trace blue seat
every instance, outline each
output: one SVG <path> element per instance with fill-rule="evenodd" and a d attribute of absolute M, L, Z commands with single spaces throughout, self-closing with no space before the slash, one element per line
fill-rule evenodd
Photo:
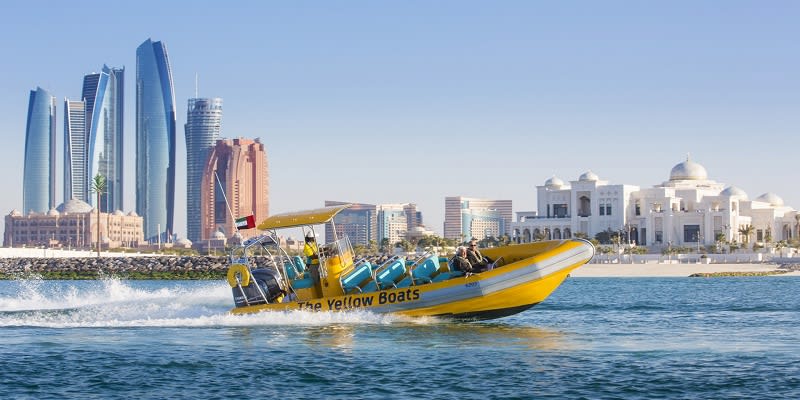
<path fill-rule="evenodd" d="M 302 274 L 306 269 L 306 265 L 302 257 L 298 256 L 293 256 L 293 261 L 294 265 L 298 271 Z"/>
<path fill-rule="evenodd" d="M 284 268 L 286 275 L 287 279 L 292 280 L 296 279 L 300 276 L 302 276 L 302 272 L 297 270 L 295 266 L 292 262 L 288 261 L 284 263 Z"/>
<path fill-rule="evenodd" d="M 439 270 L 439 258 L 436 256 L 431 256 L 415 266 L 411 274 L 413 276 L 413 284 L 419 284 L 430 283 L 434 274 Z M 410 286 L 412 283 L 411 277 L 407 276 L 397 283 L 396 287 L 403 287 Z"/>
<path fill-rule="evenodd" d="M 443 272 L 439 274 L 432 279 L 432 282 L 439 282 L 453 278 L 457 277 L 464 276 L 464 272 L 460 271 L 451 271 L 449 272 Z"/>
<path fill-rule="evenodd" d="M 312 278 L 310 276 L 300 279 L 294 279 L 290 281 L 290 284 L 293 289 L 303 289 L 310 288 L 313 286 L 313 282 Z"/>
<path fill-rule="evenodd" d="M 453 267 L 452 259 L 447 259 L 447 263 L 449 271 L 445 272 L 441 272 L 432 279 L 433 282 L 439 282 L 453 278 L 463 276 L 465 275 L 463 271 L 458 270 Z"/>
<path fill-rule="evenodd" d="M 375 278 L 379 285 L 380 289 L 385 289 L 395 287 L 395 283 L 406 273 L 406 266 L 404 260 L 399 259 L 385 267 L 380 269 Z"/>
<path fill-rule="evenodd" d="M 372 281 L 372 270 L 370 262 L 365 262 L 358 265 L 351 271 L 347 275 L 340 278 L 342 288 L 345 293 L 362 292 L 361 286 L 368 280 Z"/>

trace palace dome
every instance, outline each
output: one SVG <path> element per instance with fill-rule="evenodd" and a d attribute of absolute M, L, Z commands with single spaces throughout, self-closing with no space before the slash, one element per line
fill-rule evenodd
<path fill-rule="evenodd" d="M 728 197 L 737 196 L 743 197 L 745 199 L 749 198 L 746 192 L 740 188 L 735 186 L 730 186 L 726 188 L 721 192 L 720 191 L 720 196 L 724 196 Z"/>
<path fill-rule="evenodd" d="M 545 181 L 545 186 L 550 187 L 556 188 L 560 188 L 564 185 L 564 181 L 554 176 Z"/>
<path fill-rule="evenodd" d="M 120 210 L 115 210 L 112 214 L 112 215 L 117 216 L 124 216 L 124 213 Z"/>
<path fill-rule="evenodd" d="M 703 166 L 688 159 L 687 160 L 674 166 L 670 173 L 670 181 L 683 180 L 707 180 L 707 171 Z"/>
<path fill-rule="evenodd" d="M 94 209 L 92 206 L 85 202 L 74 198 L 73 198 L 58 206 L 56 210 L 61 213 L 76 214 L 80 214 L 90 212 Z"/>
<path fill-rule="evenodd" d="M 579 176 L 579 181 L 584 182 L 598 181 L 599 179 L 598 175 L 590 171 L 588 171 Z"/>
<path fill-rule="evenodd" d="M 47 216 L 58 216 L 59 214 L 59 213 L 56 209 L 52 208 L 47 212 Z"/>
<path fill-rule="evenodd" d="M 21 213 L 19 210 L 15 209 L 13 209 L 10 213 L 11 217 L 12 216 L 18 217 L 23 215 Z"/>
<path fill-rule="evenodd" d="M 784 205 L 783 199 L 773 193 L 769 192 L 763 194 L 756 199 L 756 201 L 768 203 L 773 206 L 779 207 Z"/>
<path fill-rule="evenodd" d="M 139 216 L 135 211 L 131 211 L 126 215 L 134 217 L 138 217 Z"/>
<path fill-rule="evenodd" d="M 192 246 L 192 242 L 189 239 L 185 238 L 180 238 L 174 243 L 178 246 L 188 248 Z"/>
<path fill-rule="evenodd" d="M 224 233 L 219 231 L 215 231 L 212 235 L 212 239 L 217 240 L 225 240 L 226 238 Z"/>

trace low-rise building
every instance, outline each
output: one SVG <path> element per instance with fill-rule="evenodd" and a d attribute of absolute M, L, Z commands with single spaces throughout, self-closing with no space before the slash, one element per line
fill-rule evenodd
<path fill-rule="evenodd" d="M 584 173 L 577 180 L 567 183 L 553 176 L 537 189 L 537 210 L 517 213 L 517 220 L 511 224 L 513 239 L 518 242 L 529 242 L 534 240 L 571 238 L 580 232 L 591 238 L 604 231 L 618 232 L 629 244 L 660 247 L 673 246 L 703 246 L 723 242 L 749 243 L 758 242 L 772 242 L 795 239 L 800 235 L 800 216 L 796 210 L 783 204 L 783 200 L 773 193 L 766 193 L 753 200 L 740 188 L 725 185 L 709 179 L 705 167 L 688 159 L 672 168 L 668 180 L 650 188 L 621 184 L 610 184 L 591 172 Z M 752 234 L 744 234 L 749 226 Z"/>
<path fill-rule="evenodd" d="M 100 213 L 98 218 L 97 210 L 81 200 L 72 199 L 45 213 L 30 212 L 24 215 L 15 209 L 5 216 L 4 247 L 51 247 L 86 248 L 95 247 L 97 242 L 97 225 L 100 224 L 100 236 L 103 248 L 130 247 L 137 247 L 144 242 L 143 218 L 134 212 L 124 213 L 119 210 L 109 213 Z"/>

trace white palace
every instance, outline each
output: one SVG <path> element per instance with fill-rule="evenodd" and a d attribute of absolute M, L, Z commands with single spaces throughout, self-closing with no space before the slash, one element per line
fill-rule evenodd
<path fill-rule="evenodd" d="M 631 243 L 656 249 L 666 246 L 694 246 L 714 244 L 718 237 L 731 242 L 774 242 L 796 238 L 800 229 L 800 213 L 792 208 L 784 205 L 782 199 L 774 193 L 765 193 L 753 200 L 742 190 L 734 186 L 727 186 L 709 179 L 705 167 L 688 159 L 674 166 L 667 181 L 649 188 L 623 184 L 613 185 L 591 172 L 584 173 L 575 181 L 567 183 L 555 177 L 550 178 L 541 186 L 537 186 L 537 211 L 518 212 L 516 221 L 511 224 L 512 235 L 518 242 L 528 242 L 537 238 L 555 239 L 570 238 L 580 231 L 592 239 L 598 233 L 609 230 L 621 233 L 623 237 L 629 237 Z M 740 234 L 740 228 L 752 226 L 752 236 L 746 238 Z"/>

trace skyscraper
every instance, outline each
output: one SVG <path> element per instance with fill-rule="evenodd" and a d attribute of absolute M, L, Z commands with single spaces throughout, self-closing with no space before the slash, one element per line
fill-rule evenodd
<path fill-rule="evenodd" d="M 238 138 L 232 139 L 218 140 L 208 156 L 208 161 L 202 174 L 201 187 L 201 238 L 203 240 L 209 239 L 214 232 L 221 231 L 228 237 L 235 233 L 234 218 L 254 215 L 257 223 L 268 216 L 269 205 L 268 172 L 267 156 L 265 147 L 258 139 L 254 140 Z"/>
<path fill-rule="evenodd" d="M 161 42 L 152 42 L 149 38 L 137 48 L 136 93 L 136 212 L 144 218 L 144 232 L 146 240 L 152 240 L 160 235 L 165 239 L 174 233 L 173 225 L 174 215 L 176 135 L 176 116 L 172 75 L 165 45 Z"/>
<path fill-rule="evenodd" d="M 64 106 L 64 203 L 74 198 L 88 203 L 88 178 L 86 158 L 86 114 L 84 101 L 71 101 L 66 98 Z"/>
<path fill-rule="evenodd" d="M 84 80 L 82 99 L 85 103 L 86 153 L 87 173 L 86 182 L 90 181 L 98 174 L 104 176 L 107 182 L 106 193 L 101 195 L 100 211 L 109 212 L 123 208 L 123 122 L 124 98 L 124 68 L 110 68 L 104 64 L 101 73 L 85 75 Z M 87 202 L 94 206 L 97 201 L 96 196 L 87 196 Z"/>
<path fill-rule="evenodd" d="M 185 128 L 185 135 L 187 154 L 187 238 L 195 243 L 202 238 L 202 222 L 200 218 L 201 202 L 201 197 L 207 194 L 208 188 L 202 187 L 202 180 L 209 153 L 214 146 L 220 134 L 222 113 L 222 98 L 193 98 L 188 100 L 187 121 Z M 212 184 L 216 182 L 212 179 Z"/>
<path fill-rule="evenodd" d="M 56 113 L 55 98 L 42 88 L 38 87 L 30 92 L 26 130 L 23 181 L 23 209 L 25 213 L 32 211 L 42 213 L 46 212 L 55 207 L 55 158 L 56 150 L 55 123 Z"/>

